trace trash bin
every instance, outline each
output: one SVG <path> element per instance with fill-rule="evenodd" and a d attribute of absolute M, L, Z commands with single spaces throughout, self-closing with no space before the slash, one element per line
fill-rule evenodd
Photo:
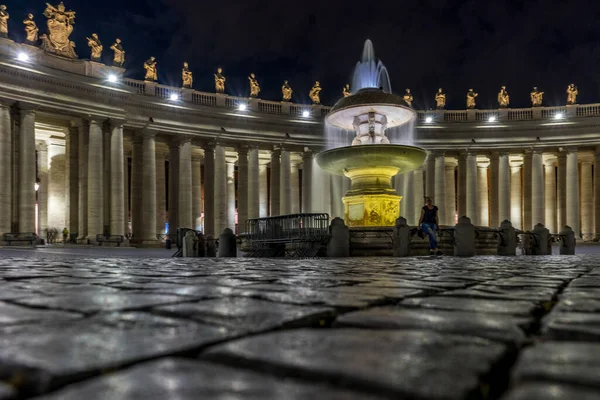
<path fill-rule="evenodd" d="M 165 241 L 166 247 L 166 249 L 171 249 L 172 243 L 171 245 L 171 240 L 168 236 Z"/>

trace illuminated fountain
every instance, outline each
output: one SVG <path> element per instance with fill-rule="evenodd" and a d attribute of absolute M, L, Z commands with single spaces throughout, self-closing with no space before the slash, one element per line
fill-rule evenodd
<path fill-rule="evenodd" d="M 352 145 L 334 148 L 323 152 L 317 155 L 317 163 L 323 169 L 334 175 L 344 175 L 351 179 L 351 189 L 343 196 L 345 223 L 350 227 L 392 227 L 399 216 L 401 196 L 391 187 L 391 180 L 395 175 L 415 170 L 423 164 L 426 156 L 425 150 L 410 145 L 391 144 L 386 134 L 386 130 L 408 124 L 415 118 L 415 113 L 404 101 L 401 97 L 391 94 L 389 78 L 383 65 L 376 61 L 371 42 L 367 40 L 361 61 L 357 65 L 353 81 L 355 93 L 338 101 L 331 110 L 325 121 L 326 125 L 344 130 L 347 135 L 353 135 Z"/>

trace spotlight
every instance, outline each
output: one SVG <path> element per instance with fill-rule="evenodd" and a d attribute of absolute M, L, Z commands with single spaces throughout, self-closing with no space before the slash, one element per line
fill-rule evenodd
<path fill-rule="evenodd" d="M 560 113 L 556 113 L 554 116 L 554 119 L 560 120 L 558 119 L 563 119 L 564 117 L 563 113 L 559 112 Z"/>
<path fill-rule="evenodd" d="M 425 122 L 428 123 L 432 123 L 433 119 L 433 118 L 429 116 L 425 118 Z"/>
<path fill-rule="evenodd" d="M 488 120 L 488 122 L 495 122 L 496 120 L 496 116 L 490 116 Z"/>
<path fill-rule="evenodd" d="M 308 110 L 307 112 L 306 110 L 302 112 L 302 116 L 306 118 L 307 116 L 308 118 L 310 114 Z"/>
<path fill-rule="evenodd" d="M 116 83 L 118 79 L 116 75 L 114 74 L 110 74 L 107 79 L 108 81 L 108 82 L 112 83 Z"/>
<path fill-rule="evenodd" d="M 179 95 L 175 93 L 171 93 L 173 94 L 170 94 L 170 99 L 171 101 L 175 101 L 179 100 Z"/>
<path fill-rule="evenodd" d="M 246 104 L 242 103 L 240 103 L 238 107 L 239 111 L 245 111 L 247 108 Z"/>
<path fill-rule="evenodd" d="M 25 62 L 29 61 L 29 57 L 28 54 L 24 53 L 25 52 L 20 52 L 17 57 L 19 61 Z"/>

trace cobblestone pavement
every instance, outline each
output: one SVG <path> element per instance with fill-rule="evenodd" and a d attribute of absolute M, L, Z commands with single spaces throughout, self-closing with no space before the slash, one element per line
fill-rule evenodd
<path fill-rule="evenodd" d="M 600 399 L 600 261 L 595 255 L 555 257 L 410 258 L 406 259 L 376 258 L 315 260 L 229 259 L 184 260 L 180 259 L 3 257 L 0 261 L 0 375 L 0 399 L 90 400 L 147 399 L 498 399 L 507 400 Z"/>

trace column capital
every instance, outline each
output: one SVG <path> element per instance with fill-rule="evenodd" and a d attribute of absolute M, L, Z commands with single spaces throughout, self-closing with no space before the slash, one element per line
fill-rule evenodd
<path fill-rule="evenodd" d="M 19 110 L 23 112 L 29 113 L 31 112 L 35 113 L 36 109 L 36 108 L 35 104 L 26 102 L 19 101 L 18 104 Z"/>
<path fill-rule="evenodd" d="M 110 127 L 113 128 L 122 128 L 125 122 L 125 119 L 114 118 L 110 118 L 108 121 Z"/>
<path fill-rule="evenodd" d="M 8 108 L 12 107 L 15 103 L 15 101 L 13 100 L 8 99 L 0 98 L 0 108 Z"/>
<path fill-rule="evenodd" d="M 192 138 L 190 137 L 182 137 L 184 138 L 179 138 L 179 145 L 190 144 L 191 144 L 192 140 Z"/>
<path fill-rule="evenodd" d="M 491 161 L 498 161 L 500 156 L 499 152 L 497 151 L 493 151 L 488 155 L 488 159 Z"/>
<path fill-rule="evenodd" d="M 250 149 L 250 146 L 246 145 L 241 145 L 235 148 L 238 154 L 238 156 L 243 155 L 247 155 Z"/>

